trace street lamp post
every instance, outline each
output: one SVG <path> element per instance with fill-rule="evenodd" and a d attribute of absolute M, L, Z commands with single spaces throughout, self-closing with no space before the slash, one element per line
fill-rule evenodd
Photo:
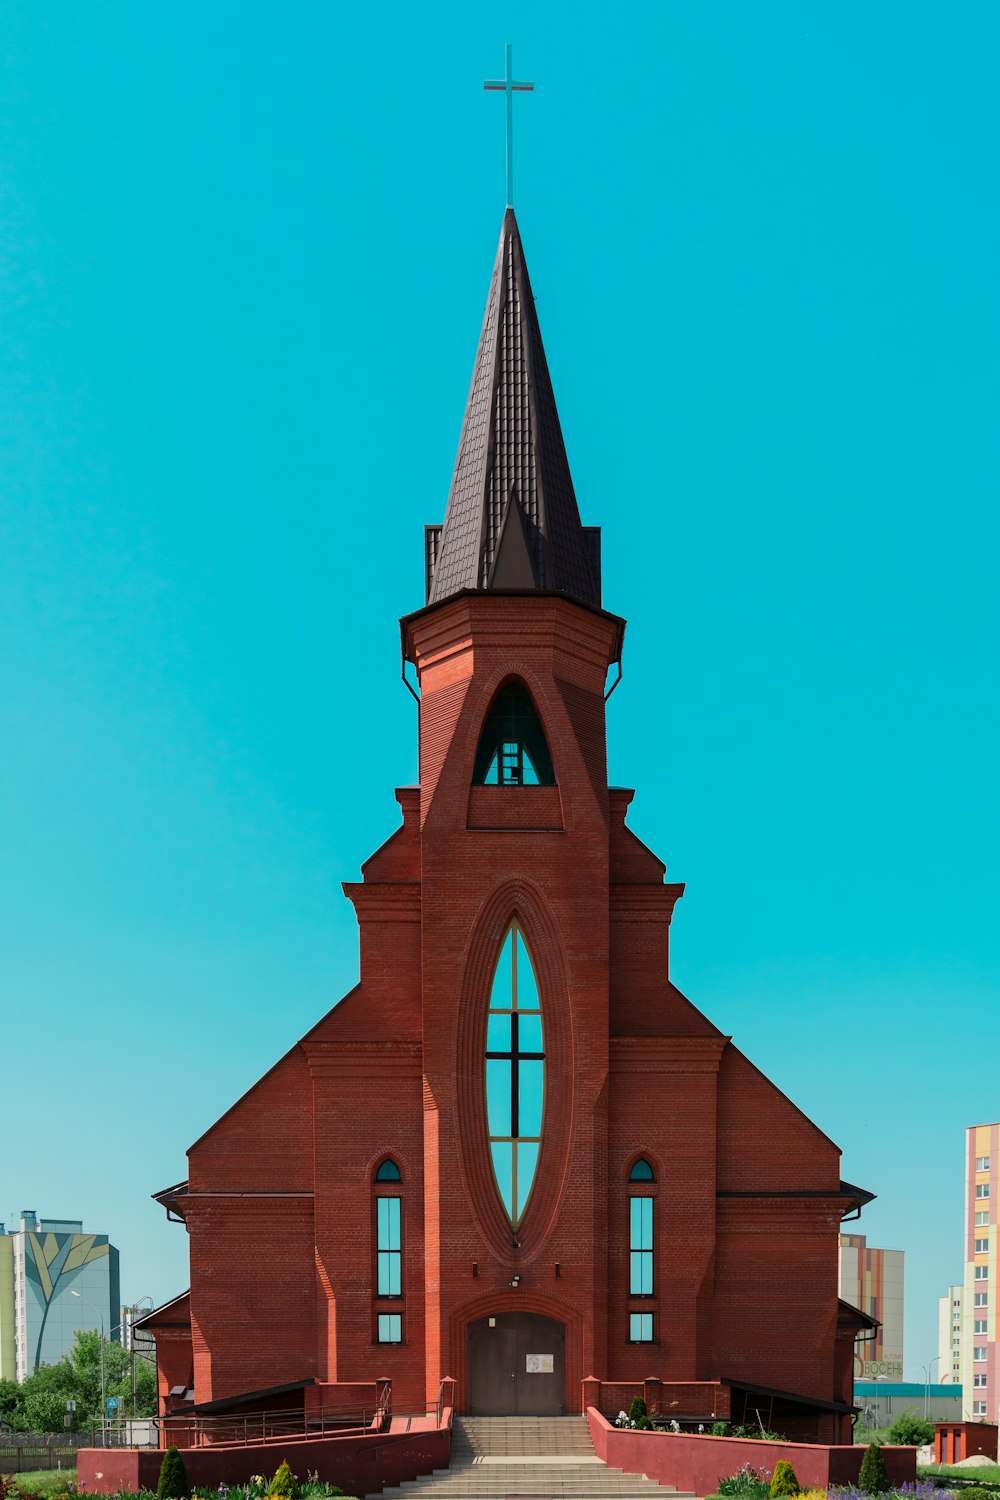
<path fill-rule="evenodd" d="M 141 1303 L 149 1301 L 151 1310 L 154 1300 L 150 1294 L 145 1294 L 132 1304 L 130 1310 L 131 1316 L 128 1320 L 129 1345 L 131 1380 L 131 1415 L 133 1424 L 136 1418 L 136 1381 L 134 1336 L 132 1330 L 135 1317 Z"/>
<path fill-rule="evenodd" d="M 103 1312 L 76 1290 L 71 1290 L 70 1295 L 83 1301 L 96 1312 L 100 1320 L 100 1372 L 101 1394 L 101 1421 L 102 1447 L 106 1447 L 105 1406 L 105 1372 L 104 1341 L 105 1337 Z"/>
<path fill-rule="evenodd" d="M 929 1417 L 931 1374 L 934 1364 L 941 1360 L 941 1355 L 933 1357 L 929 1363 L 921 1366 L 925 1373 L 925 1409 L 924 1414 L 926 1421 Z"/>

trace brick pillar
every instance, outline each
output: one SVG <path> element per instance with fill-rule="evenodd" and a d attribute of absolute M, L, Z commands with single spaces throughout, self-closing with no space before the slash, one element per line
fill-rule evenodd
<path fill-rule="evenodd" d="M 449 1406 L 454 1410 L 455 1398 L 455 1379 L 451 1377 L 443 1377 L 441 1384 L 441 1403 L 442 1411 Z"/>
<path fill-rule="evenodd" d="M 601 1407 L 601 1381 L 592 1376 L 584 1379 L 581 1383 L 581 1392 L 582 1410 L 585 1414 L 587 1410 L 591 1406 L 599 1411 Z"/>

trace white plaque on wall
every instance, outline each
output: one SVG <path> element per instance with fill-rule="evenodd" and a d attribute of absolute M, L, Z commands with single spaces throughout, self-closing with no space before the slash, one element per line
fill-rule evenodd
<path fill-rule="evenodd" d="M 550 1354 L 530 1354 L 526 1354 L 526 1373 L 554 1373 L 554 1356 Z"/>

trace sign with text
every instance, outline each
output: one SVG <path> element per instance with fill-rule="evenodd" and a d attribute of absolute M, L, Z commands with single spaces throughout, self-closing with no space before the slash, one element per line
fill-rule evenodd
<path fill-rule="evenodd" d="M 878 1360 L 861 1360 L 860 1379 L 872 1379 L 876 1377 L 888 1378 L 894 1380 L 903 1380 L 903 1363 L 901 1359 L 886 1358 Z"/>
<path fill-rule="evenodd" d="M 526 1354 L 526 1373 L 554 1373 L 554 1356 L 550 1354 L 530 1354 Z"/>

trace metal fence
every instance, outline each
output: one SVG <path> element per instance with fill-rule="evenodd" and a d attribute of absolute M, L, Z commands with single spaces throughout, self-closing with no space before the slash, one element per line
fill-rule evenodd
<path fill-rule="evenodd" d="M 77 1448 L 97 1445 L 97 1434 L 94 1430 L 82 1432 L 43 1433 L 0 1433 L 0 1472 L 24 1472 L 42 1470 L 55 1470 L 75 1467 Z"/>

